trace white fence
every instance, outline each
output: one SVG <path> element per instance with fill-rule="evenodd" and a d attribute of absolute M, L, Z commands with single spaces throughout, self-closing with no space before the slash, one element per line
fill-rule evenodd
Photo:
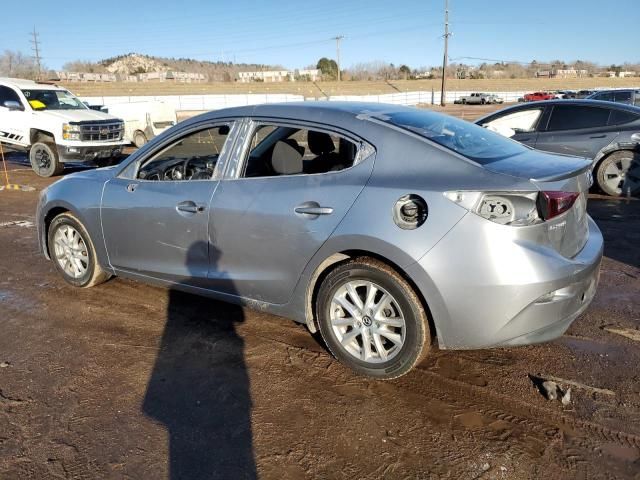
<path fill-rule="evenodd" d="M 341 95 L 316 98 L 290 94 L 239 94 L 217 95 L 176 95 L 154 96 L 122 96 L 82 97 L 82 100 L 92 105 L 107 105 L 148 101 L 162 101 L 174 106 L 179 111 L 215 110 L 230 107 L 270 103 L 276 103 L 300 101 L 356 101 L 394 104 L 398 105 L 439 104 L 441 95 L 440 91 L 413 91 L 374 95 Z M 523 96 L 525 92 L 484 92 L 499 96 L 506 102 L 515 102 Z M 471 91 L 448 91 L 446 97 L 447 102 L 451 103 L 463 96 L 470 95 Z"/>

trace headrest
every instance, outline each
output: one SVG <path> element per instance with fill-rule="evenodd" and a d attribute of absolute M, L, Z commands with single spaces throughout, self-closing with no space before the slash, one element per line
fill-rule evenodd
<path fill-rule="evenodd" d="M 289 144 L 283 141 L 278 141 L 274 147 L 272 155 L 272 166 L 276 174 L 281 175 L 286 175 L 302 173 L 303 169 L 303 155 L 295 148 Z"/>
<path fill-rule="evenodd" d="M 335 146 L 329 134 L 322 132 L 313 131 L 309 130 L 307 135 L 308 145 L 310 150 L 313 154 L 318 155 L 330 153 L 335 150 Z"/>

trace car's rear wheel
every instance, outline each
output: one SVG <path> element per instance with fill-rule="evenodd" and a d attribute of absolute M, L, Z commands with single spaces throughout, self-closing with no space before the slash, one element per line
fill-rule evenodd
<path fill-rule="evenodd" d="M 29 153 L 29 157 L 31 165 L 36 174 L 42 177 L 49 177 L 59 175 L 63 172 L 64 166 L 59 160 L 55 145 L 51 143 L 39 141 L 33 144 Z"/>
<path fill-rule="evenodd" d="M 102 269 L 97 261 L 95 249 L 87 231 L 79 220 L 68 212 L 59 215 L 52 220 L 48 232 L 48 247 L 50 256 L 57 270 L 67 282 L 76 287 L 90 287 L 105 281 L 111 276 Z"/>
<path fill-rule="evenodd" d="M 360 374 L 382 379 L 391 379 L 401 376 L 413 368 L 429 350 L 429 328 L 426 314 L 419 298 L 406 280 L 388 265 L 370 258 L 359 258 L 341 265 L 330 272 L 321 283 L 317 299 L 317 316 L 321 333 L 329 349 L 336 358 Z"/>
<path fill-rule="evenodd" d="M 622 150 L 613 153 L 606 157 L 599 165 L 596 173 L 597 183 L 600 189 L 605 193 L 612 196 L 628 195 L 636 195 L 640 194 L 640 156 L 637 152 Z"/>

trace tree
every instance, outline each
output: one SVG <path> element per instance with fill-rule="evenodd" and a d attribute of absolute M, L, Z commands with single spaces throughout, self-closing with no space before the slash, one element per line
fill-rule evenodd
<path fill-rule="evenodd" d="M 35 79 L 37 75 L 37 67 L 33 58 L 18 51 L 5 50 L 3 54 L 0 57 L 0 76 L 6 76 L 31 79 Z M 43 72 L 47 70 L 43 64 L 40 68 Z"/>
<path fill-rule="evenodd" d="M 404 64 L 399 67 L 399 71 L 401 75 L 403 75 L 405 80 L 407 80 L 408 79 L 410 74 L 411 74 L 411 69 L 406 65 Z"/>
<path fill-rule="evenodd" d="M 316 68 L 320 70 L 323 76 L 330 79 L 337 79 L 338 66 L 335 60 L 326 58 L 327 57 L 322 57 L 317 63 Z"/>

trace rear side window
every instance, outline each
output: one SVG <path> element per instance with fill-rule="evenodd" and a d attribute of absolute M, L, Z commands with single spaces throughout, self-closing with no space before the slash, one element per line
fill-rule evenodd
<path fill-rule="evenodd" d="M 481 125 L 508 137 L 510 137 L 519 133 L 528 133 L 534 131 L 543 110 L 542 108 L 522 110 L 499 117 Z"/>
<path fill-rule="evenodd" d="M 264 124 L 257 126 L 253 134 L 250 144 L 250 149 L 244 167 L 243 177 L 265 177 L 291 175 L 312 174 L 335 172 L 351 167 L 355 161 L 358 148 L 356 144 L 350 140 L 332 132 L 323 131 L 286 125 Z"/>
<path fill-rule="evenodd" d="M 547 128 L 548 131 L 571 130 L 578 129 L 602 127 L 607 125 L 610 110 L 605 108 L 581 106 L 556 105 L 553 109 Z"/>
<path fill-rule="evenodd" d="M 622 110 L 611 110 L 611 113 L 609 121 L 609 125 L 619 125 L 628 123 L 639 119 L 640 115 L 630 112 Z"/>
<path fill-rule="evenodd" d="M 469 122 L 431 111 L 415 109 L 382 114 L 373 117 L 412 132 L 466 157 L 480 164 L 486 164 L 526 152 L 528 148 L 499 134 Z"/>

